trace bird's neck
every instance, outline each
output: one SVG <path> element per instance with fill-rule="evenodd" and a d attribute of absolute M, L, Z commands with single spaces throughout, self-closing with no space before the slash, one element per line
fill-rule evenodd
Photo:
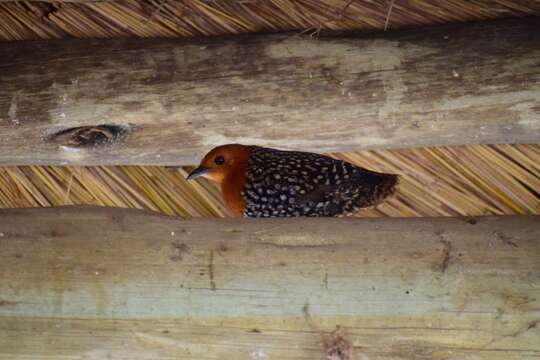
<path fill-rule="evenodd" d="M 247 164 L 249 157 L 249 152 L 241 158 L 238 158 L 233 167 L 228 173 L 221 183 L 221 188 L 225 204 L 234 215 L 238 217 L 242 217 L 247 204 L 242 194 L 246 184 Z"/>

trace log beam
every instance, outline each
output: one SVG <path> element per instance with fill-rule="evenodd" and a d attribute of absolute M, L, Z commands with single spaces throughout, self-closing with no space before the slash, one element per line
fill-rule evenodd
<path fill-rule="evenodd" d="M 0 359 L 88 358 L 137 359 L 323 359 L 320 331 L 327 333 L 341 325 L 360 359 L 516 359 L 540 357 L 540 217 L 489 217 L 477 219 L 439 218 L 398 219 L 181 220 L 135 210 L 84 208 L 0 210 Z"/>
<path fill-rule="evenodd" d="M 324 152 L 366 149 L 485 143 L 540 143 L 540 31 L 538 18 L 446 26 L 359 36 L 329 36 L 317 40 L 290 34 L 198 39 L 144 39 L 72 40 L 1 43 L 0 51 L 0 165 L 42 164 L 155 164 L 168 165 L 193 164 L 212 146 L 234 142 Z"/>

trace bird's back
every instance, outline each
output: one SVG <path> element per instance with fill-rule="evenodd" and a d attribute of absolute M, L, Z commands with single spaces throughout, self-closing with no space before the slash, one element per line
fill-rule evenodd
<path fill-rule="evenodd" d="M 252 217 L 330 216 L 335 216 L 352 212 L 356 209 L 376 204 L 394 192 L 398 179 L 396 175 L 377 173 L 357 167 L 349 163 L 322 155 L 311 153 L 291 151 L 285 151 L 253 146 L 246 167 L 246 182 L 242 194 L 246 203 L 245 216 Z"/>

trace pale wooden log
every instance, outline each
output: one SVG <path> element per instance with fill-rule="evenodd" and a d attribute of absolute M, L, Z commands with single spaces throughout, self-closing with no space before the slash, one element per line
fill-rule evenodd
<path fill-rule="evenodd" d="M 532 18 L 419 29 L 393 33 L 315 39 L 291 34 L 185 40 L 171 39 L 66 40 L 43 42 L 0 43 L 0 164 L 73 164 L 84 165 L 107 164 L 195 164 L 210 147 L 233 142 L 324 152 L 365 149 L 484 143 L 540 143 L 540 28 L 538 18 Z M 65 135 L 52 142 L 51 135 L 66 128 L 114 124 L 123 132 L 112 146 L 92 146 L 76 149 Z"/>
<path fill-rule="evenodd" d="M 268 359 L 323 359 L 319 331 L 332 331 L 337 325 L 345 327 L 345 335 L 355 345 L 359 359 L 519 359 L 540 357 L 540 217 L 490 217 L 473 220 L 450 218 L 396 219 L 183 220 L 133 210 L 86 208 L 0 210 L 0 359 Z"/>

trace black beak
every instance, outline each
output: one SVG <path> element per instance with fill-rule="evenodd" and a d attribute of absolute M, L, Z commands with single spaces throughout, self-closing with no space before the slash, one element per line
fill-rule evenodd
<path fill-rule="evenodd" d="M 200 166 L 195 169 L 188 175 L 187 180 L 191 180 L 204 175 L 208 173 L 209 171 L 209 169 L 205 167 L 201 166 Z"/>

